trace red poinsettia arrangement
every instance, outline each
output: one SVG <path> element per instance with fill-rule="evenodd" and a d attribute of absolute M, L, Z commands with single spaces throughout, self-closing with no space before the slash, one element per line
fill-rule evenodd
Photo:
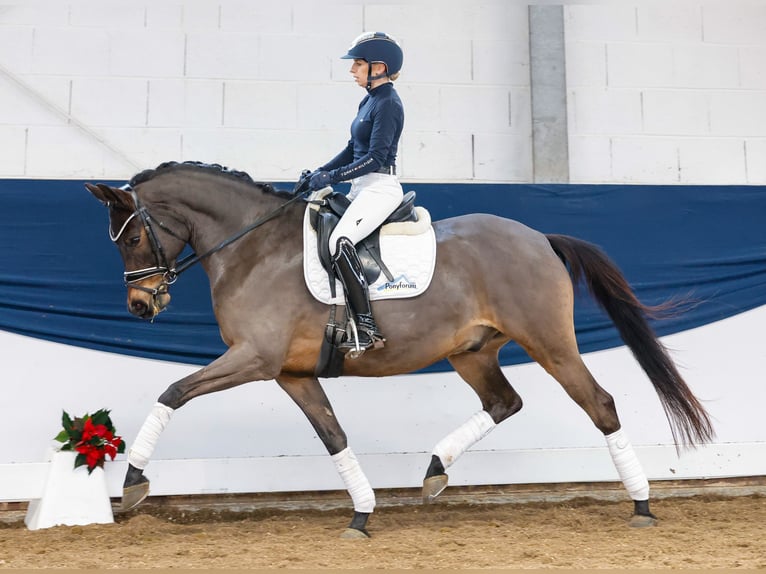
<path fill-rule="evenodd" d="M 113 461 L 118 453 L 123 453 L 125 449 L 125 444 L 121 437 L 116 435 L 116 430 L 109 415 L 110 411 L 106 409 L 100 409 L 91 415 L 86 413 L 83 417 L 72 418 L 66 411 L 63 412 L 62 421 L 63 429 L 54 439 L 65 444 L 61 447 L 61 451 L 74 451 L 78 453 L 75 459 L 74 468 L 87 465 L 89 475 L 97 467 L 103 467 L 106 456 L 109 456 Z"/>

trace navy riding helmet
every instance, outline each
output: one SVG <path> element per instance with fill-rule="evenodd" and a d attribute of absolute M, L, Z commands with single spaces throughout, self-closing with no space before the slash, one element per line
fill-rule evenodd
<path fill-rule="evenodd" d="M 366 32 L 355 38 L 347 53 L 340 58 L 345 59 L 360 59 L 365 61 L 370 65 L 368 73 L 368 90 L 371 81 L 396 74 L 400 71 L 403 63 L 403 52 L 397 41 L 388 34 L 381 32 Z M 383 63 L 386 67 L 386 72 L 375 76 L 371 76 L 371 67 L 372 63 Z"/>

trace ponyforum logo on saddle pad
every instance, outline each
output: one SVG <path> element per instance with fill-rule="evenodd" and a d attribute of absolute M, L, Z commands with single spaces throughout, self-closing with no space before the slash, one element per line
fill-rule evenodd
<path fill-rule="evenodd" d="M 405 275 L 401 275 L 392 282 L 386 282 L 377 287 L 376 291 L 380 293 L 390 293 L 399 292 L 403 290 L 417 291 L 418 287 L 417 282 L 409 280 Z"/>

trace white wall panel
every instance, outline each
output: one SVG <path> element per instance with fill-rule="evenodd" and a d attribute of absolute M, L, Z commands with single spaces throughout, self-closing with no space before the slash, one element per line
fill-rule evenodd
<path fill-rule="evenodd" d="M 255 161 L 264 156 L 258 150 L 267 149 L 265 140 L 266 136 L 263 131 L 254 132 L 246 130 L 219 128 L 184 129 L 182 142 L 181 157 L 194 161 L 202 161 L 224 165 L 234 169 L 248 171 L 256 180 L 260 177 Z M 269 157 L 273 150 L 269 150 Z"/>
<path fill-rule="evenodd" d="M 43 77 L 36 77 L 22 85 L 16 83 L 13 79 L 0 75 L 0 124 L 15 125 L 21 127 L 36 125 L 61 125 L 67 122 L 66 114 L 69 107 L 70 93 L 70 81 L 65 78 Z"/>
<path fill-rule="evenodd" d="M 707 91 L 645 90 L 642 94 L 642 108 L 643 132 L 647 134 L 670 135 L 702 135 L 710 133 L 710 95 Z"/>
<path fill-rule="evenodd" d="M 224 104 L 224 125 L 228 127 L 268 129 L 295 129 L 297 125 L 297 86 L 293 83 L 271 82 L 227 82 L 225 91 Z"/>
<path fill-rule="evenodd" d="M 422 83 L 430 83 L 442 85 L 449 84 L 469 84 L 472 80 L 472 68 L 471 39 L 457 37 L 451 38 L 449 42 L 438 41 L 435 51 L 435 41 L 432 37 L 422 36 L 407 37 L 405 47 L 412 56 L 406 59 L 406 77 L 413 82 Z M 425 53 L 426 57 L 416 55 Z"/>
<path fill-rule="evenodd" d="M 109 71 L 112 76 L 160 77 L 182 77 L 184 69 L 184 34 L 180 31 L 138 29 L 134 30 L 121 29 L 110 33 Z"/>
<path fill-rule="evenodd" d="M 746 160 L 748 181 L 766 181 L 766 137 L 762 138 L 747 138 L 745 142 L 746 154 Z"/>
<path fill-rule="evenodd" d="M 472 138 L 470 134 L 421 132 L 409 130 L 400 142 L 400 155 L 406 158 L 407 168 L 407 179 L 428 181 L 457 180 L 471 179 L 473 175 L 472 146 Z"/>
<path fill-rule="evenodd" d="M 186 34 L 186 58 L 185 75 L 190 78 L 207 79 L 225 78 L 230 79 L 254 79 L 259 77 L 258 63 L 260 37 L 254 34 L 236 33 L 222 33 L 217 32 L 194 32 Z"/>
<path fill-rule="evenodd" d="M 0 65 L 16 72 L 25 74 L 29 73 L 31 67 L 32 49 L 34 32 L 32 28 L 28 26 L 17 26 L 8 25 L 0 27 Z M 0 8 L 0 19 L 3 15 L 2 8 Z"/>
<path fill-rule="evenodd" d="M 636 5 L 582 4 L 580 5 L 569 5 L 565 7 L 565 21 L 567 41 L 622 41 L 635 41 L 637 34 Z"/>
<path fill-rule="evenodd" d="M 221 30 L 240 32 L 251 34 L 259 33 L 282 34 L 291 32 L 293 4 L 288 2 L 256 2 L 245 0 L 233 0 L 220 3 L 220 9 L 219 22 Z"/>
<path fill-rule="evenodd" d="M 625 183 L 667 184 L 680 182 L 678 140 L 669 138 L 634 137 L 626 136 L 612 138 L 612 176 L 614 181 Z"/>
<path fill-rule="evenodd" d="M 766 62 L 766 46 L 762 45 L 758 46 L 743 46 L 739 48 L 739 66 L 741 87 L 744 89 L 759 90 L 766 91 L 766 67 L 763 62 Z"/>
<path fill-rule="evenodd" d="M 182 156 L 182 131 L 177 128 L 152 129 L 145 127 L 137 127 L 135 128 L 104 128 L 98 130 L 98 134 L 138 166 L 156 166 L 165 161 L 176 160 Z"/>
<path fill-rule="evenodd" d="M 346 70 L 345 75 L 339 75 L 346 84 L 351 76 L 347 71 L 351 64 L 349 60 L 340 60 L 340 56 L 346 53 L 347 41 L 328 42 L 326 38 L 319 36 L 262 36 L 258 56 L 258 78 L 262 81 L 284 81 L 297 86 L 296 77 L 300 78 L 301 82 L 327 81 L 330 77 L 332 60 L 338 61 L 341 68 Z"/>
<path fill-rule="evenodd" d="M 731 46 L 703 45 L 704 44 L 686 45 L 682 44 L 673 46 L 674 85 L 683 88 L 734 89 L 740 87 L 739 61 L 738 48 Z"/>
<path fill-rule="evenodd" d="M 97 3 L 72 3 L 69 8 L 68 22 L 74 27 L 111 28 L 116 24 L 121 28 L 143 28 L 145 24 L 145 15 L 146 9 L 143 4 L 130 2 L 101 2 Z"/>
<path fill-rule="evenodd" d="M 605 88 L 607 82 L 606 57 L 606 44 L 599 42 L 586 42 L 573 42 L 567 45 L 566 54 L 566 75 L 568 88 L 587 87 L 592 89 L 599 88 Z"/>
<path fill-rule="evenodd" d="M 180 13 L 180 24 L 186 32 L 218 30 L 220 26 L 220 2 L 204 2 L 186 1 L 179 3 Z"/>
<path fill-rule="evenodd" d="M 525 135 L 490 133 L 482 133 L 474 136 L 474 161 L 475 177 L 482 180 L 493 181 L 504 181 L 527 182 L 532 178 L 532 151 L 527 144 L 528 140 Z"/>
<path fill-rule="evenodd" d="M 702 9 L 699 3 L 693 2 L 677 2 L 671 6 L 667 3 L 656 3 L 646 2 L 636 5 L 636 37 L 642 41 L 651 41 L 681 43 L 697 43 L 703 40 L 702 15 Z"/>
<path fill-rule="evenodd" d="M 148 93 L 148 106 L 147 125 L 159 127 L 220 127 L 223 123 L 224 81 L 218 80 L 165 79 L 158 79 L 149 80 Z"/>
<path fill-rule="evenodd" d="M 666 87 L 674 84 L 673 47 L 669 44 L 629 43 L 612 43 L 607 46 L 607 70 L 608 84 L 613 87 L 630 87 L 635 88 L 658 87 Z"/>
<path fill-rule="evenodd" d="M 308 130 L 320 130 L 333 132 L 332 136 L 328 135 L 326 142 L 331 147 L 317 150 L 321 153 L 327 153 L 334 154 L 334 150 L 339 151 L 346 143 L 350 137 L 350 126 L 354 116 L 348 114 L 348 110 L 356 110 L 364 95 L 364 91 L 349 89 L 348 85 L 334 83 L 330 85 L 322 85 L 321 90 L 325 97 L 317 98 L 316 94 L 319 87 L 312 85 L 296 89 L 296 101 L 297 127 L 308 135 Z M 412 127 L 411 119 L 419 119 L 421 109 L 413 111 L 414 98 L 408 98 L 406 102 L 405 119 L 405 131 Z M 335 137 L 335 132 L 340 132 L 344 135 L 339 139 Z"/>
<path fill-rule="evenodd" d="M 744 2 L 740 3 L 718 2 L 707 2 L 702 5 L 704 40 L 711 43 L 763 45 L 766 26 L 766 5 L 760 2 Z"/>
<path fill-rule="evenodd" d="M 191 19 L 188 15 L 189 11 L 181 2 L 175 4 L 171 4 L 163 2 L 157 2 L 146 5 L 145 21 L 147 29 L 151 30 L 158 29 L 164 30 L 183 29 L 187 30 L 191 29 Z"/>
<path fill-rule="evenodd" d="M 292 21 L 291 34 L 301 36 L 324 36 L 323 46 L 329 51 L 340 41 L 341 52 L 337 55 L 343 54 L 353 38 L 364 30 L 363 17 L 366 6 L 361 3 L 316 2 L 312 1 L 304 1 L 293 4 L 291 17 Z M 380 22 L 369 21 L 368 28 L 373 30 Z"/>
<path fill-rule="evenodd" d="M 95 139 L 72 126 L 30 126 L 28 130 L 26 168 L 29 173 L 34 173 L 36 177 L 47 178 L 57 178 L 64 171 L 74 178 L 86 178 L 90 177 L 111 178 L 116 173 L 128 178 L 137 171 L 136 166 L 125 160 L 124 154 L 111 152 Z M 93 158 L 93 162 L 84 162 L 82 158 Z"/>
<path fill-rule="evenodd" d="M 600 3 L 565 7 L 569 98 L 570 174 L 573 182 L 679 183 L 764 184 L 763 173 L 758 169 L 742 169 L 748 163 L 743 140 L 765 135 L 766 74 L 763 66 L 766 7 L 760 3 L 691 1 L 680 3 L 640 3 L 629 7 Z M 611 168 L 607 175 L 603 162 L 575 163 L 589 157 L 592 138 L 581 137 L 599 134 L 610 138 Z M 603 82 L 600 73 L 600 46 L 604 45 L 606 68 Z M 712 149 L 718 150 L 713 158 L 707 151 Z M 633 98 L 638 94 L 641 100 L 638 106 Z"/>
<path fill-rule="evenodd" d="M 526 35 L 511 33 L 511 40 L 490 40 L 480 37 L 473 40 L 472 48 L 473 58 L 473 80 L 479 84 L 498 85 L 529 86 L 530 71 L 529 62 L 529 44 Z"/>
<path fill-rule="evenodd" d="M 532 148 L 527 5 L 513 2 L 453 0 L 367 3 L 363 0 L 337 2 L 216 0 L 211 2 L 148 3 L 95 3 L 8 5 L 0 9 L 0 123 L 16 127 L 61 126 L 68 113 L 83 129 L 69 131 L 77 140 L 102 127 L 122 129 L 150 128 L 141 139 L 147 145 L 157 129 L 158 149 L 166 147 L 167 127 L 178 128 L 196 155 L 171 159 L 222 160 L 235 168 L 240 156 L 258 156 L 275 171 L 259 174 L 264 179 L 277 179 L 305 162 L 291 156 L 308 151 L 310 159 L 333 154 L 344 141 L 356 106 L 364 94 L 351 80 L 348 61 L 340 59 L 353 37 L 365 29 L 387 30 L 402 40 L 406 60 L 398 86 L 407 111 L 403 148 L 415 156 L 398 158 L 403 178 L 478 181 L 498 174 L 483 167 L 511 162 L 526 155 L 493 157 L 453 157 L 450 148 L 465 154 L 467 135 L 480 142 L 488 134 L 512 134 L 514 150 L 523 143 Z M 568 94 L 570 175 L 577 182 L 683 183 L 677 172 L 666 169 L 666 141 L 681 136 L 701 141 L 723 137 L 756 140 L 766 135 L 766 67 L 766 6 L 752 2 L 721 3 L 691 0 L 677 3 L 592 3 L 564 6 Z M 21 172 L 13 177 L 40 177 L 33 166 L 45 165 L 45 177 L 71 177 L 88 172 L 122 179 L 135 173 L 120 154 L 109 153 L 97 142 L 86 155 L 81 142 L 73 141 L 81 164 L 39 159 L 51 146 L 36 149 L 38 138 L 28 140 Z M 251 132 L 239 141 L 270 142 L 277 127 L 291 132 L 278 141 L 296 141 L 289 158 L 276 155 L 276 147 L 257 148 L 222 159 L 214 137 L 206 146 L 187 130 L 224 127 Z M 617 170 L 598 161 L 575 166 L 576 158 L 588 158 L 590 136 L 605 136 L 625 142 L 651 138 L 631 151 L 647 150 L 645 156 L 617 157 Z M 740 181 L 746 147 L 726 145 L 710 173 L 710 181 L 726 181 L 725 172 L 731 165 L 732 181 Z M 765 184 L 762 171 L 750 162 L 746 183 Z M 511 182 L 528 167 L 522 162 L 506 171 Z M 420 145 L 426 140 L 460 142 L 435 148 Z M 4 89 L 17 80 L 35 91 Z M 706 180 L 705 167 L 694 179 Z M 510 93 L 510 113 L 503 92 Z"/>
<path fill-rule="evenodd" d="M 766 135 L 766 92 L 754 91 L 731 91 L 727 92 L 714 92 L 711 96 L 711 132 L 716 135 L 737 136 L 761 136 Z"/>
<path fill-rule="evenodd" d="M 440 118 L 442 123 L 442 129 L 449 131 L 453 130 L 463 132 L 511 132 L 511 95 L 509 89 L 500 87 L 443 86 L 439 91 Z M 527 116 L 529 111 L 527 107 Z"/>
<path fill-rule="evenodd" d="M 17 173 L 23 173 L 25 166 L 27 128 L 19 126 L 12 126 L 0 125 L 0 142 L 2 142 L 2 153 L 0 153 L 0 176 L 11 176 Z"/>
<path fill-rule="evenodd" d="M 629 133 L 633 134 L 641 132 L 641 91 L 633 89 L 609 89 L 597 88 L 582 88 L 571 91 L 568 100 L 570 134 L 620 134 Z"/>
<path fill-rule="evenodd" d="M 33 25 L 61 25 L 67 22 L 70 10 L 70 6 L 66 3 L 60 3 L 26 2 L 28 3 L 7 4 L 0 7 L 0 22 L 11 24 L 16 24 L 28 26 Z"/>
<path fill-rule="evenodd" d="M 100 29 L 84 30 L 71 27 L 34 27 L 34 41 L 32 53 L 31 73 L 66 76 L 106 76 L 109 72 L 109 58 L 110 36 L 109 31 Z"/>
<path fill-rule="evenodd" d="M 570 181 L 575 182 L 602 181 L 613 181 L 611 165 L 611 138 L 606 135 L 575 135 L 570 137 Z"/>
<path fill-rule="evenodd" d="M 725 185 L 747 184 L 747 179 L 744 141 L 739 138 L 707 138 L 703 140 L 695 139 L 687 139 L 679 142 L 679 156 L 680 182 L 684 184 Z M 739 162 L 731 160 L 723 162 L 720 158 L 738 158 Z"/>
<path fill-rule="evenodd" d="M 81 122 L 88 126 L 145 126 L 147 116 L 148 80 L 141 78 L 77 78 L 72 81 L 71 104 L 71 114 Z"/>

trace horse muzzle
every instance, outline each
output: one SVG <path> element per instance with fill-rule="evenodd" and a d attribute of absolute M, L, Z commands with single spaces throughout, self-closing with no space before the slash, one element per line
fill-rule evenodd
<path fill-rule="evenodd" d="M 162 279 L 158 280 L 154 279 L 141 282 L 128 284 L 128 309 L 131 314 L 142 319 L 152 320 L 167 307 L 171 299 L 168 289 L 168 283 Z"/>

